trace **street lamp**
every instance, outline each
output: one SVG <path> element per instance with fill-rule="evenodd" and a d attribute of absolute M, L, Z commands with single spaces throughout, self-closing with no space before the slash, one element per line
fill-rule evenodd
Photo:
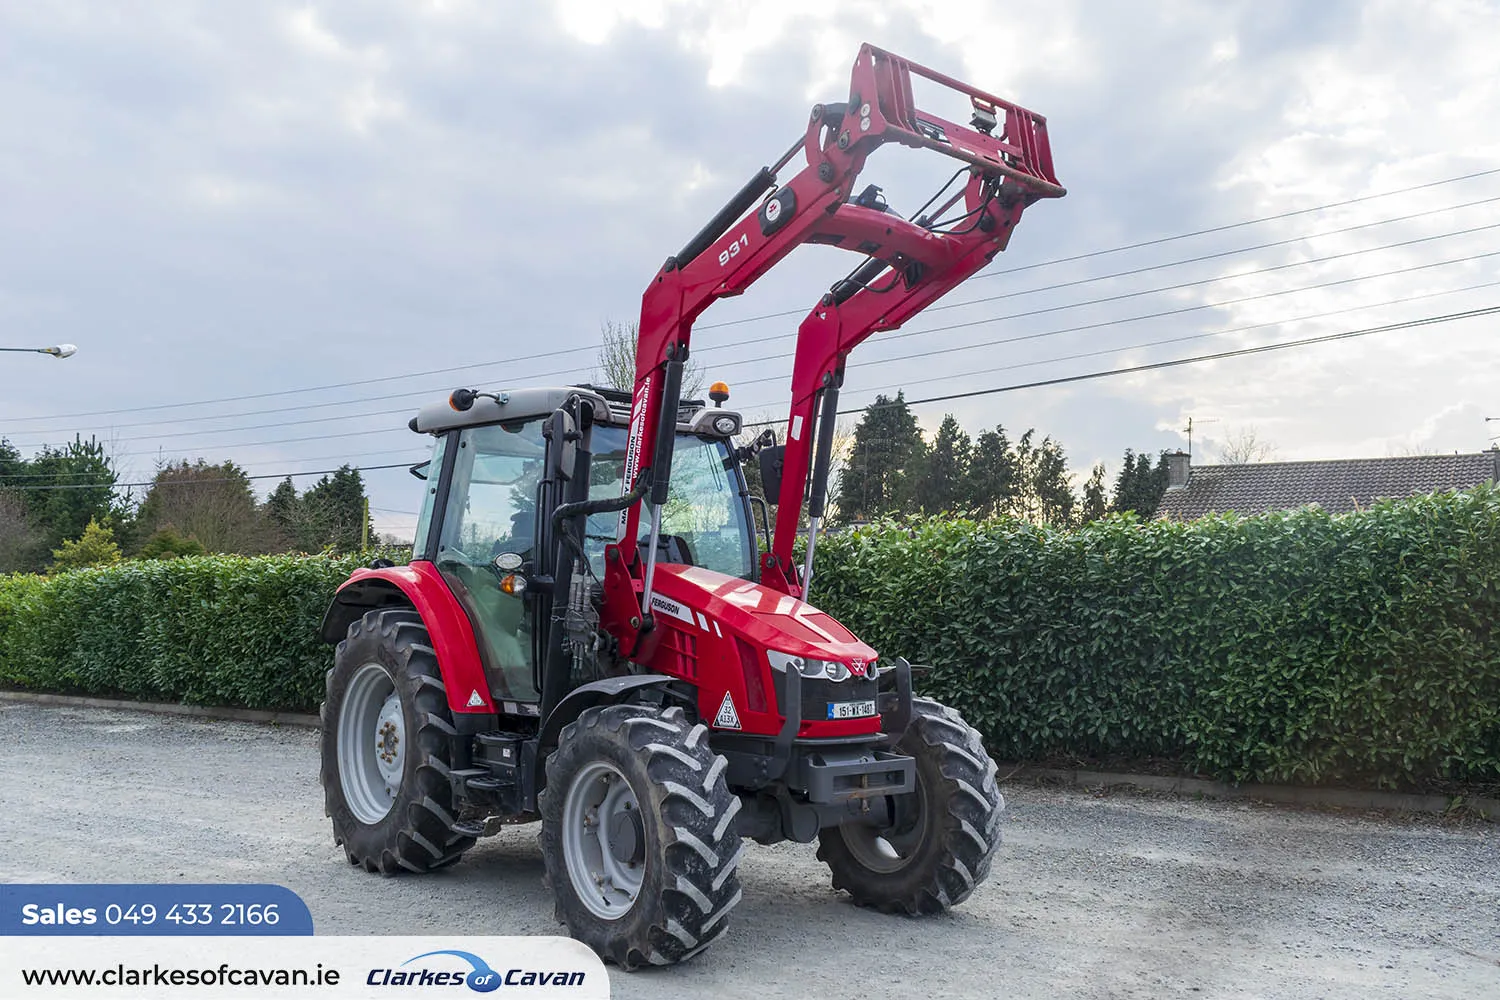
<path fill-rule="evenodd" d="M 54 346 L 41 348 L 22 348 L 0 347 L 0 351 L 9 352 L 26 352 L 47 354 L 59 358 L 67 358 L 76 353 L 77 349 L 75 345 L 69 344 L 62 344 Z"/>

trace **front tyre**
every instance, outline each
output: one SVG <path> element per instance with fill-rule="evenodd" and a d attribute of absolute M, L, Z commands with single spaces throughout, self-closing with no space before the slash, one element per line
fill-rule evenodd
<path fill-rule="evenodd" d="M 856 904 L 890 913 L 935 914 L 963 902 L 989 873 L 992 857 L 1001 840 L 1000 818 L 1005 804 L 997 786 L 996 767 L 983 746 L 978 733 L 966 724 L 958 712 L 932 700 L 914 697 L 911 725 L 896 747 L 916 760 L 916 791 L 895 799 L 892 826 L 884 828 L 855 823 L 823 829 L 819 836 L 818 857 L 830 867 L 834 887 L 848 892 Z"/>
<path fill-rule="evenodd" d="M 419 615 L 411 610 L 376 610 L 351 624 L 347 638 L 337 646 L 334 666 L 326 675 L 326 697 L 321 707 L 321 779 L 336 844 L 343 846 L 349 863 L 389 875 L 403 870 L 420 873 L 454 863 L 475 841 L 452 831 L 454 811 L 449 778 L 454 728 L 436 658 Z"/>
<path fill-rule="evenodd" d="M 546 762 L 547 785 L 538 800 L 542 823 L 540 838 L 547 877 L 555 893 L 557 916 L 572 936 L 626 970 L 644 964 L 667 965 L 692 957 L 726 931 L 728 913 L 742 898 L 736 871 L 742 846 L 734 822 L 741 803 L 724 782 L 726 759 L 709 749 L 707 727 L 688 723 L 681 708 L 661 710 L 631 704 L 588 709 L 562 731 L 558 748 Z"/>

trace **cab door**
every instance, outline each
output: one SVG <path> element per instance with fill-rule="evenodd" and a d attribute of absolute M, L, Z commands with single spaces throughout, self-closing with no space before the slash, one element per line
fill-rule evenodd
<path fill-rule="evenodd" d="M 537 530 L 536 516 L 538 489 L 545 467 L 546 443 L 541 432 L 542 420 L 466 428 L 450 434 L 447 447 L 453 452 L 439 529 L 433 561 L 471 617 L 495 699 L 530 703 L 540 699 L 535 682 L 534 622 L 524 598 L 502 592 L 492 561 L 501 552 L 519 553 L 528 564 L 535 558 Z"/>

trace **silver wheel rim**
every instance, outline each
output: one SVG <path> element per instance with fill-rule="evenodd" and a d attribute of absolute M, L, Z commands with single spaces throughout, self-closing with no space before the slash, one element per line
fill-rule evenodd
<path fill-rule="evenodd" d="M 349 682 L 339 714 L 337 740 L 340 780 L 345 801 L 355 818 L 367 825 L 378 823 L 389 813 L 400 790 L 403 776 L 406 745 L 403 714 L 399 694 L 385 667 L 369 662 L 357 669 Z"/>
<path fill-rule="evenodd" d="M 924 792 L 918 777 L 916 792 L 900 798 L 907 800 L 898 804 L 897 825 L 889 828 L 879 828 L 866 824 L 850 823 L 841 828 L 844 842 L 855 859 L 867 869 L 884 874 L 900 871 L 910 863 L 923 843 L 927 833 L 927 810 Z"/>
<path fill-rule="evenodd" d="M 629 912 L 640 894 L 645 872 L 644 818 L 640 813 L 639 803 L 622 773 L 609 761 L 594 761 L 584 766 L 571 782 L 564 805 L 562 823 L 564 854 L 568 874 L 576 895 L 593 914 L 607 920 L 619 919 Z"/>

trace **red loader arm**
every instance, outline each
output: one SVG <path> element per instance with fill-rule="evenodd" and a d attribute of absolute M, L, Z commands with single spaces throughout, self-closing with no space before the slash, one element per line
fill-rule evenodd
<path fill-rule="evenodd" d="M 833 414 L 846 354 L 874 332 L 896 328 L 982 267 L 1005 246 L 1025 207 L 1038 199 L 1064 195 L 1054 176 L 1044 118 L 1022 108 L 867 44 L 855 60 L 848 104 L 814 106 L 805 134 L 773 167 L 763 168 L 682 251 L 667 260 L 643 296 L 625 480 L 637 501 L 622 513 L 618 539 L 607 560 L 606 591 L 616 609 L 627 592 L 640 612 L 629 624 L 629 633 L 648 627 L 660 506 L 665 502 L 681 376 L 694 322 L 714 300 L 740 294 L 800 244 L 838 245 L 868 258 L 851 277 L 837 284 L 800 326 L 794 365 L 789 432 L 775 544 L 763 563 L 763 583 L 795 595 L 806 591 L 792 565 L 792 546 L 815 447 L 813 430 L 821 412 L 812 514 L 821 519 Z M 936 151 L 960 161 L 968 183 L 928 217 L 909 221 L 886 210 L 873 187 L 851 203 L 850 194 L 868 156 L 887 141 Z M 973 127 L 960 125 L 915 108 L 911 87 L 913 73 L 970 98 Z M 636 551 L 643 501 L 651 516 L 651 540 L 644 566 Z M 808 163 L 787 183 L 777 186 L 776 174 L 802 150 Z M 963 199 L 965 211 L 952 231 L 939 229 L 934 221 Z"/>

